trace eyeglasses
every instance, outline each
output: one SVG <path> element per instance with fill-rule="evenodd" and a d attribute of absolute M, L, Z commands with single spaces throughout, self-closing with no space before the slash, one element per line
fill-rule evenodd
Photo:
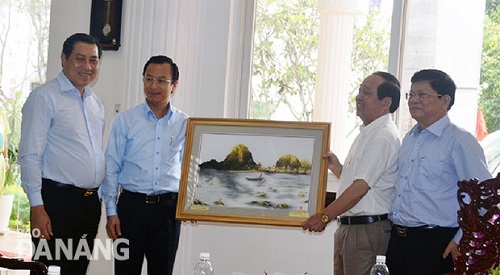
<path fill-rule="evenodd" d="M 420 100 L 422 100 L 432 96 L 438 96 L 436 97 L 440 98 L 444 95 L 442 94 L 431 94 L 423 92 L 414 93 L 410 92 L 411 93 L 406 93 L 406 99 L 408 100 L 412 98 L 416 98 Z"/>
<path fill-rule="evenodd" d="M 143 80 L 146 84 L 151 85 L 156 82 L 158 85 L 163 87 L 173 82 L 173 80 L 160 79 L 156 79 L 152 77 L 148 76 L 144 77 L 143 76 Z"/>

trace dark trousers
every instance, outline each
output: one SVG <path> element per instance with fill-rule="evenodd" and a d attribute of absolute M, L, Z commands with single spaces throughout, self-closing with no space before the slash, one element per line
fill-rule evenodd
<path fill-rule="evenodd" d="M 137 193 L 129 192 L 124 190 L 120 196 L 117 210 L 121 225 L 121 238 L 129 240 L 128 245 L 122 242 L 117 246 L 118 252 L 128 248 L 129 254 L 129 258 L 124 260 L 115 259 L 115 274 L 119 275 L 128 274 L 140 274 L 142 267 L 144 256 L 147 260 L 148 275 L 163 275 L 172 274 L 179 241 L 181 221 L 175 220 L 177 199 L 177 193 L 170 193 L 162 195 L 157 199 L 147 200 L 145 195 Z"/>
<path fill-rule="evenodd" d="M 53 232 L 50 240 L 41 240 L 36 236 L 37 232 L 32 231 L 32 239 L 34 247 L 33 256 L 33 260 L 43 261 L 47 266 L 54 265 L 61 266 L 61 275 L 73 275 L 86 274 L 87 269 L 97 233 L 101 212 L 101 204 L 96 192 L 85 194 L 85 190 L 46 179 L 42 179 L 42 196 L 44 203 L 45 210 L 50 218 Z"/>
<path fill-rule="evenodd" d="M 442 256 L 447 246 L 457 232 L 458 228 L 447 228 L 443 227 L 429 228 L 406 228 L 393 226 L 386 256 L 387 258 L 387 265 L 391 275 L 400 275 L 421 274 L 434 275 L 452 272 L 453 264 L 451 254 L 443 260 Z"/>

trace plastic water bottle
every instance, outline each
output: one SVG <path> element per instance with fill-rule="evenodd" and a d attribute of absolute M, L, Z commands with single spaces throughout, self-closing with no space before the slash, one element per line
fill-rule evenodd
<path fill-rule="evenodd" d="M 60 271 L 60 267 L 59 266 L 51 265 L 49 266 L 48 267 L 48 273 L 46 274 L 51 275 L 61 275 Z"/>
<path fill-rule="evenodd" d="M 205 253 L 201 252 L 199 258 L 199 262 L 195 265 L 194 270 L 194 275 L 213 275 L 214 271 L 210 261 L 210 253 Z"/>
<path fill-rule="evenodd" d="M 388 268 L 385 263 L 386 261 L 386 257 L 383 255 L 377 255 L 376 258 L 376 262 L 375 264 L 372 268 L 370 272 L 370 275 L 388 275 L 390 274 Z"/>

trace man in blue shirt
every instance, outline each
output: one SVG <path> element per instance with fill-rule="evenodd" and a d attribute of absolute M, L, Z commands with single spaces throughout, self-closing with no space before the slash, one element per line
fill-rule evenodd
<path fill-rule="evenodd" d="M 115 259 L 115 274 L 140 274 L 144 257 L 147 258 L 148 274 L 172 274 L 180 233 L 180 221 L 175 220 L 177 198 L 188 116 L 170 104 L 170 99 L 176 90 L 178 84 L 179 72 L 177 65 L 167 56 L 152 56 L 144 66 L 143 75 L 145 102 L 135 107 L 118 114 L 114 118 L 105 156 L 106 162 L 106 174 L 103 185 L 103 196 L 106 204 L 107 220 L 107 233 L 114 240 L 121 238 L 129 241 L 128 249 L 129 259 Z"/>
<path fill-rule="evenodd" d="M 19 163 L 21 167 L 22 186 L 28 197 L 31 208 L 31 221 L 32 237 L 35 249 L 33 259 L 41 261 L 48 265 L 60 265 L 62 274 L 85 274 L 87 269 L 99 223 L 101 212 L 101 206 L 96 190 L 101 185 L 104 174 L 104 156 L 102 144 L 105 117 L 104 106 L 88 85 L 98 76 L 102 49 L 98 40 L 86 34 L 76 33 L 65 40 L 61 55 L 62 71 L 57 77 L 34 90 L 27 99 L 22 109 L 23 116 L 19 149 Z M 62 241 L 65 247 L 72 247 L 71 253 L 65 253 L 61 247 Z"/>
<path fill-rule="evenodd" d="M 453 260 L 460 255 L 457 246 L 462 234 L 458 227 L 457 214 L 459 207 L 457 195 L 458 181 L 476 178 L 482 181 L 491 177 L 487 167 L 483 150 L 473 135 L 451 123 L 447 113 L 454 103 L 456 86 L 452 79 L 444 72 L 432 68 L 416 72 L 411 79 L 411 89 L 407 96 L 410 114 L 418 122 L 404 137 L 397 159 L 399 171 L 395 195 L 389 217 L 394 222 L 387 254 L 387 263 L 391 274 L 443 274 L 452 272 Z"/>

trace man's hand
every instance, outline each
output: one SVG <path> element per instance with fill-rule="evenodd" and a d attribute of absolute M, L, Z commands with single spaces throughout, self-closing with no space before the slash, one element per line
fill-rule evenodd
<path fill-rule="evenodd" d="M 113 240 L 115 240 L 121 236 L 121 225 L 118 216 L 114 215 L 115 216 L 111 216 L 107 217 L 107 221 L 106 228 L 108 236 Z"/>
<path fill-rule="evenodd" d="M 322 232 L 325 228 L 327 224 L 323 223 L 322 219 L 322 215 L 321 213 L 317 213 L 315 214 L 302 223 L 302 226 L 303 230 L 308 230 L 312 232 Z"/>
<path fill-rule="evenodd" d="M 443 254 L 443 259 L 446 258 L 451 252 L 452 259 L 454 260 L 460 256 L 461 254 L 459 250 L 458 249 L 458 244 L 453 241 L 452 239 L 446 248 Z"/>
<path fill-rule="evenodd" d="M 334 153 L 330 151 L 330 152 L 323 154 L 323 158 L 324 158 L 328 159 L 328 167 L 331 172 L 338 178 L 340 178 L 343 166 L 340 162 L 338 158 Z"/>
<path fill-rule="evenodd" d="M 36 206 L 31 206 L 31 215 L 30 220 L 31 222 L 32 236 L 36 238 L 45 239 L 50 240 L 50 237 L 53 236 L 52 228 L 50 218 L 45 210 L 44 205 L 40 205 Z"/>

